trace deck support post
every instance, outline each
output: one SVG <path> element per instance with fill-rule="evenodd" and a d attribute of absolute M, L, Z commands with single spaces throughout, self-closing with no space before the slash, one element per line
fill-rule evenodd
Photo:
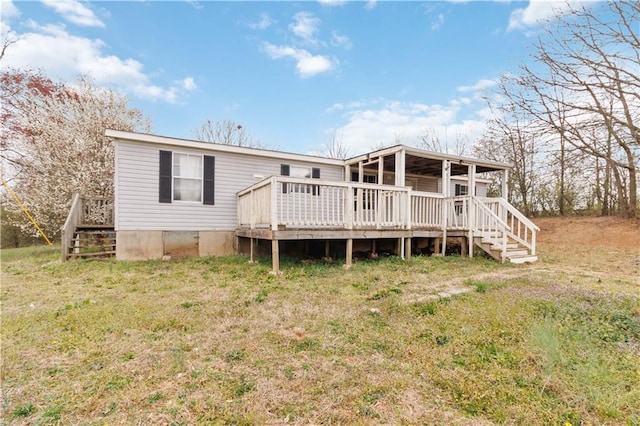
<path fill-rule="evenodd" d="M 279 240 L 273 238 L 272 243 L 272 271 L 269 273 L 275 275 L 280 275 L 281 273 L 279 269 Z"/>
<path fill-rule="evenodd" d="M 440 253 L 440 238 L 435 238 L 434 241 L 434 248 L 433 253 L 436 254 Z"/>
<path fill-rule="evenodd" d="M 346 242 L 346 258 L 345 262 L 344 269 L 348 270 L 351 269 L 352 265 L 353 247 L 353 239 L 347 239 Z"/>
<path fill-rule="evenodd" d="M 372 255 L 376 256 L 375 255 L 377 252 L 377 241 L 376 239 L 372 239 L 372 246 L 371 251 L 372 249 Z"/>
<path fill-rule="evenodd" d="M 466 237 L 460 237 L 461 241 L 461 256 L 464 257 L 468 257 L 468 238 Z"/>
<path fill-rule="evenodd" d="M 325 257 L 327 260 L 330 256 L 330 240 L 326 240 L 325 243 Z"/>
<path fill-rule="evenodd" d="M 398 253 L 401 259 L 405 260 L 405 249 L 404 245 L 405 239 L 404 237 L 400 238 L 398 240 L 397 250 L 396 253 Z"/>
<path fill-rule="evenodd" d="M 255 262 L 256 246 L 255 248 L 256 243 L 256 239 L 254 238 L 250 238 L 250 259 L 249 263 L 253 264 Z"/>
<path fill-rule="evenodd" d="M 405 258 L 407 259 L 411 259 L 411 255 L 412 255 L 411 251 L 412 245 L 412 237 L 411 239 L 410 237 L 405 239 Z"/>

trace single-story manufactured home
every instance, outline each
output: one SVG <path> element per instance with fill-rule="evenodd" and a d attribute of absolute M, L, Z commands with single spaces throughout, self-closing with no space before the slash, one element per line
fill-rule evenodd
<path fill-rule="evenodd" d="M 279 255 L 286 244 L 320 245 L 328 256 L 338 251 L 348 268 L 355 249 L 364 248 L 373 254 L 383 246 L 399 256 L 407 257 L 416 252 L 446 254 L 448 238 L 460 239 L 463 254 L 472 256 L 477 246 L 500 261 L 527 262 L 536 260 L 536 226 L 504 198 L 510 164 L 432 152 L 402 145 L 386 148 L 345 160 L 113 130 L 105 133 L 115 144 L 114 199 L 93 199 L 76 196 L 63 231 L 63 258 L 114 253 L 118 260 L 137 260 L 170 257 L 226 255 L 242 251 L 254 258 L 257 251 L 271 252 L 274 272 L 279 272 Z M 488 198 L 488 174 L 498 174 L 501 182 L 501 196 Z M 103 250 L 83 250 L 96 235 L 102 239 Z"/>

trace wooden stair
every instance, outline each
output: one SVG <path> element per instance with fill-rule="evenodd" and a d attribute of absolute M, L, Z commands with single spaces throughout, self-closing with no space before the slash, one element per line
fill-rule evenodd
<path fill-rule="evenodd" d="M 116 234 L 113 227 L 105 226 L 94 226 L 90 227 L 80 227 L 75 230 L 68 249 L 68 258 L 93 258 L 110 257 L 115 256 L 116 250 Z"/>
<path fill-rule="evenodd" d="M 529 263 L 537 262 L 538 258 L 536 255 L 532 255 L 528 247 L 510 238 L 507 239 L 505 257 L 503 260 L 503 243 L 489 235 L 488 236 L 474 237 L 474 243 L 492 257 L 501 262 L 508 262 L 516 264 Z"/>

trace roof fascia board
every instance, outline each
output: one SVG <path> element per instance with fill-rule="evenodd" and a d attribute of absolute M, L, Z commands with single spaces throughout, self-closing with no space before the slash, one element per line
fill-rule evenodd
<path fill-rule="evenodd" d="M 393 154 L 404 149 L 407 154 L 437 160 L 447 160 L 454 163 L 463 164 L 472 164 L 499 169 L 510 169 L 514 168 L 511 164 L 460 156 L 445 154 L 402 145 L 398 145 L 366 154 L 365 154 L 346 160 L 346 165 L 352 165 L 358 163 L 358 162 Z"/>
<path fill-rule="evenodd" d="M 359 163 L 360 161 L 364 161 L 382 157 L 387 155 L 394 154 L 399 151 L 406 148 L 405 146 L 401 145 L 398 145 L 380 150 L 375 151 L 345 160 L 345 165 L 351 165 Z"/>
<path fill-rule="evenodd" d="M 262 157 L 275 158 L 285 160 L 309 162 L 337 166 L 344 166 L 344 160 L 319 157 L 310 155 L 290 153 L 256 148 L 243 147 L 184 139 L 161 136 L 156 135 L 107 129 L 105 132 L 105 136 L 116 139 L 129 141 L 189 148 L 200 149 L 210 151 L 224 152 L 241 154 Z"/>

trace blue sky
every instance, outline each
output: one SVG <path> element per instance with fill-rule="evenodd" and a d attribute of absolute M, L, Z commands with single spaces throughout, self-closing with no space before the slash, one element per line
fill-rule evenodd
<path fill-rule="evenodd" d="M 504 73 L 515 70 L 520 62 L 526 62 L 530 44 L 539 30 L 539 22 L 564 9 L 563 3 L 534 0 L 523 2 L 497 1 L 401 2 L 389 1 L 253 2 L 139 1 L 81 2 L 74 0 L 12 1 L 0 0 L 3 36 L 18 37 L 18 42 L 10 46 L 1 66 L 40 68 L 52 78 L 72 82 L 80 72 L 92 76 L 98 85 L 110 87 L 127 94 L 132 104 L 152 118 L 154 134 L 191 138 L 193 129 L 206 119 L 237 121 L 266 146 L 299 153 L 318 151 L 335 135 L 346 143 L 354 156 L 380 144 L 413 143 L 423 134 L 435 134 L 447 143 L 459 138 L 471 142 L 481 134 L 489 112 L 480 96 Z"/>

